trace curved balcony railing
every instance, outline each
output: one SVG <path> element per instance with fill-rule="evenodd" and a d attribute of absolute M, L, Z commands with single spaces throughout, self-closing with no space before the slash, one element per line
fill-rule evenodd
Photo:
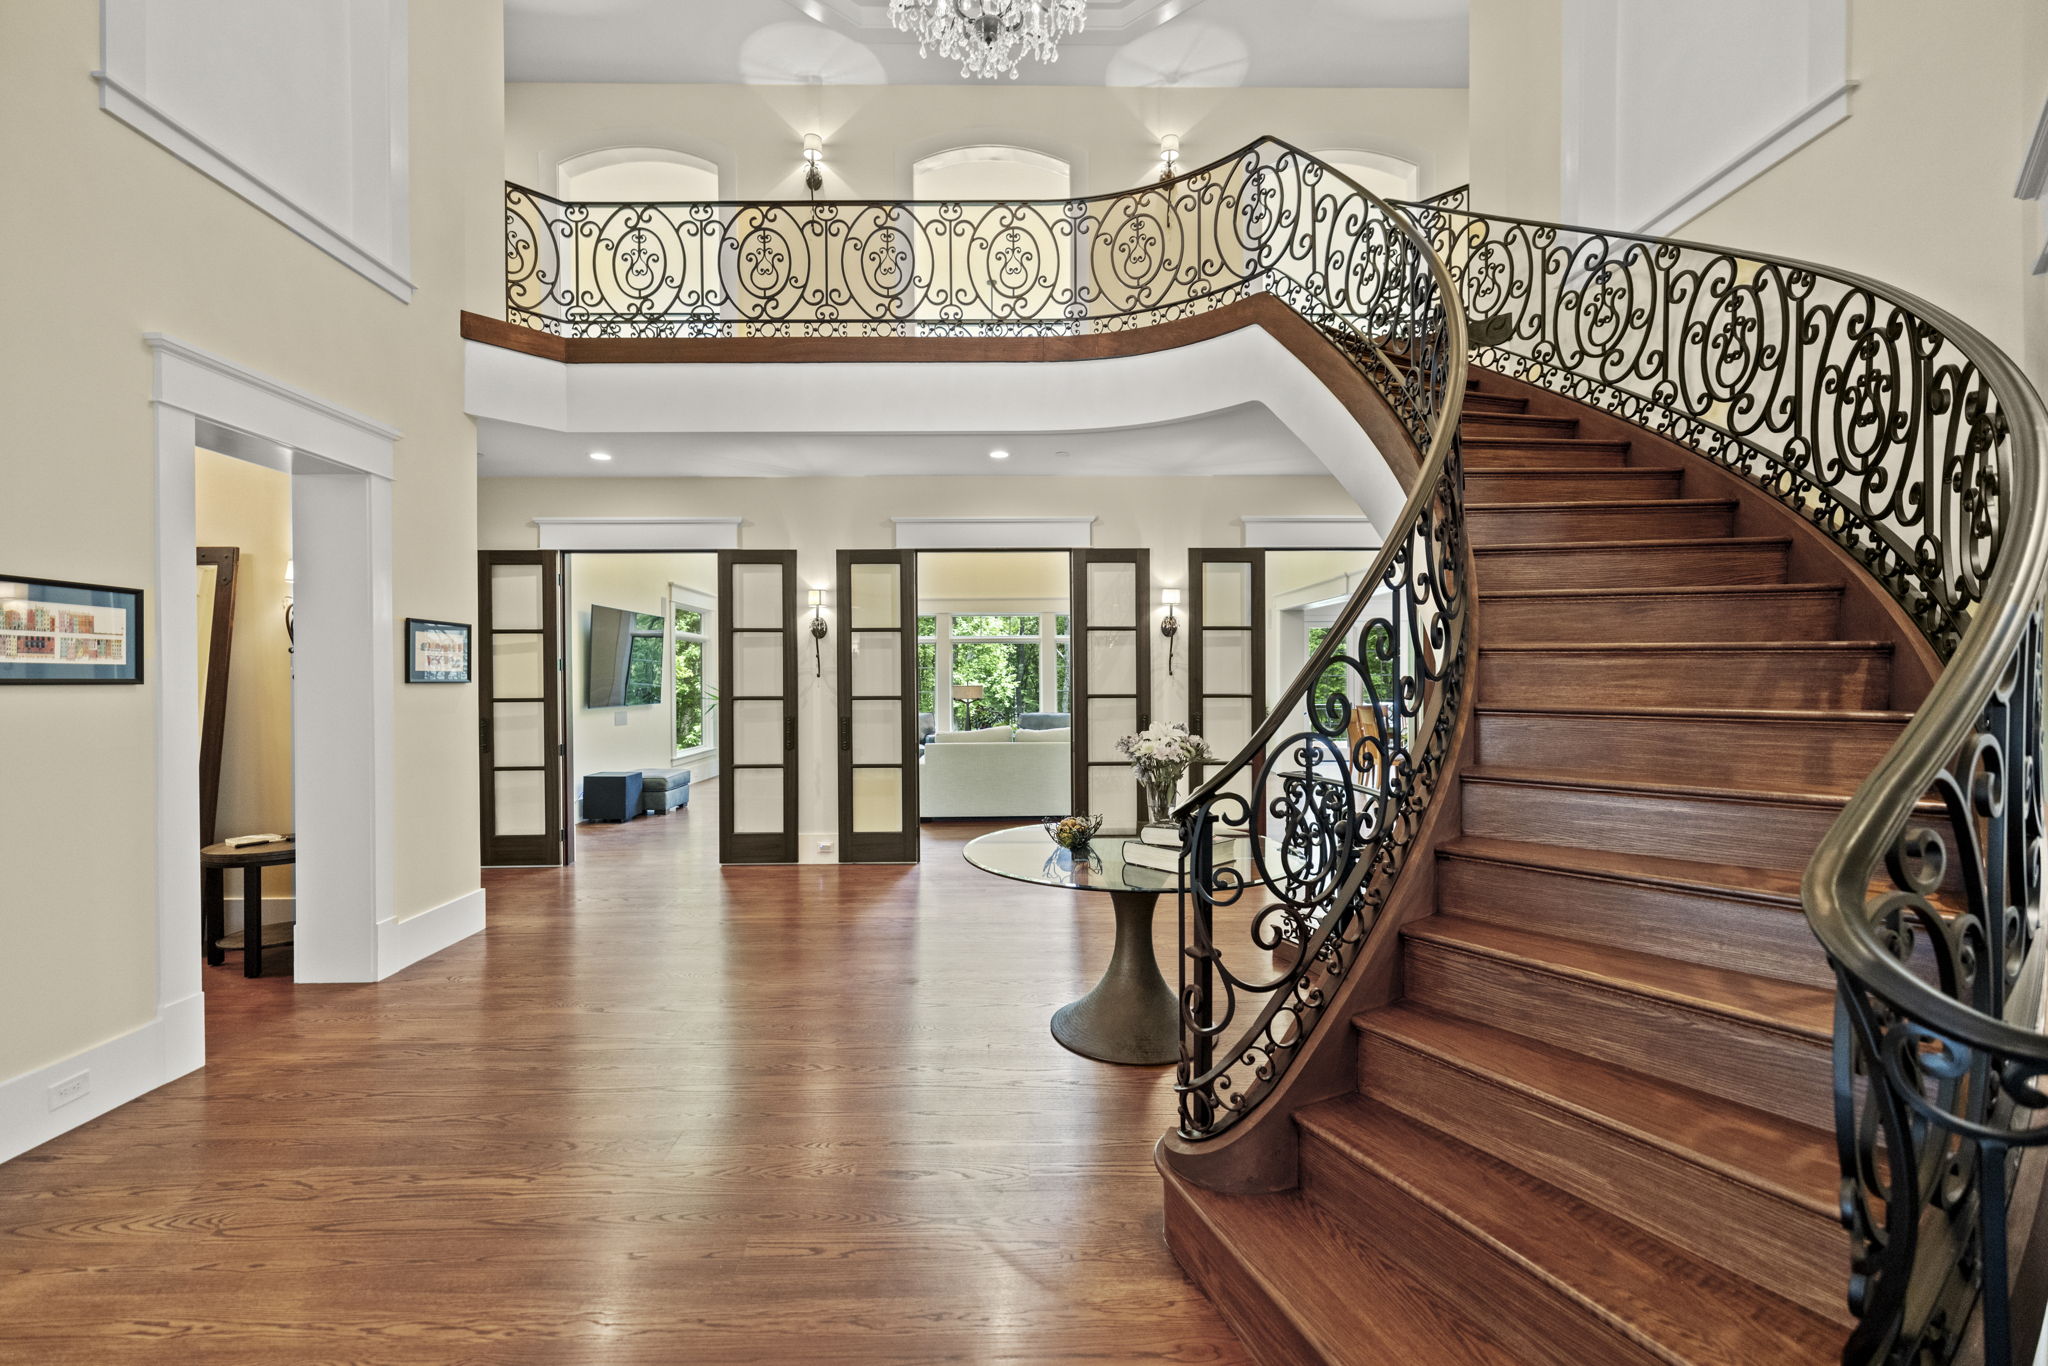
<path fill-rule="evenodd" d="M 1985 1362 L 2012 1361 L 2006 1216 L 2020 1150 L 2048 1141 L 2048 1036 L 2042 1033 L 2041 601 L 2048 564 L 2042 473 L 2048 423 L 2040 398 L 2000 349 L 1945 311 L 1862 276 L 1788 259 L 1469 212 L 1461 203 L 1407 205 L 1455 279 L 1470 320 L 1475 362 L 1620 415 L 1719 461 L 1806 517 L 1863 564 L 1919 626 L 1947 666 L 1890 754 L 1855 794 L 1820 846 L 1803 880 L 1804 910 L 1838 977 L 1835 1102 L 1856 1327 L 1842 1358 L 1849 1363 L 1944 1362 L 1953 1359 L 1979 1308 Z"/>

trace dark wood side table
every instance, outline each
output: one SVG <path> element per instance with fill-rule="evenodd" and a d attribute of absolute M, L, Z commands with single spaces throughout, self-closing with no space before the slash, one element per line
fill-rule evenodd
<path fill-rule="evenodd" d="M 225 955 L 220 943 L 225 934 L 225 871 L 238 868 L 244 873 L 244 977 L 263 976 L 262 868 L 295 863 L 295 844 L 291 836 L 277 842 L 234 847 L 222 843 L 204 847 L 201 852 L 203 885 L 202 906 L 202 929 L 205 960 L 209 965 L 223 964 Z"/>

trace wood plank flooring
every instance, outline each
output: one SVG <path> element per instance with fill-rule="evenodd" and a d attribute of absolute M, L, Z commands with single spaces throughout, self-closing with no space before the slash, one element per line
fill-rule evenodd
<path fill-rule="evenodd" d="M 1047 1035 L 1050 1011 L 1093 984 L 1112 941 L 1108 902 L 998 881 L 965 866 L 958 846 L 985 827 L 930 827 L 922 867 L 718 869 L 713 784 L 685 813 L 585 831 L 575 869 L 489 871 L 489 931 L 379 985 L 298 987 L 285 978 L 244 981 L 236 964 L 207 972 L 209 1066 L 0 1168 L 0 1363 L 118 1363 L 636 1366 L 640 1363 L 1244 1362 L 1235 1338 L 1165 1249 L 1151 1145 L 1173 1120 L 1169 1068 L 1115 1068 L 1069 1055 Z M 1171 915 L 1154 927 L 1163 964 L 1172 962 Z"/>

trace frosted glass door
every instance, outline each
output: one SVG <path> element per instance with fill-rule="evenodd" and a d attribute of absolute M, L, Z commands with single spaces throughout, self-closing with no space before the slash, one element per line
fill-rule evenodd
<path fill-rule="evenodd" d="M 916 743 L 916 628 L 915 551 L 839 551 L 835 601 L 837 637 L 839 816 L 841 861 L 915 863 L 919 857 L 918 753 Z"/>
<path fill-rule="evenodd" d="M 1154 630 L 1148 550 L 1074 550 L 1072 563 L 1073 607 L 1070 624 L 1074 659 L 1070 675 L 1073 697 L 1077 812 L 1103 814 L 1107 831 L 1135 831 L 1142 818 L 1137 786 L 1126 759 L 1115 750 L 1120 737 L 1150 724 L 1151 692 L 1150 656 Z"/>
<path fill-rule="evenodd" d="M 482 773 L 482 862 L 496 866 L 556 865 L 570 858 L 564 823 L 562 709 L 561 556 L 554 552 L 484 552 L 480 555 L 479 622 L 472 638 L 472 674 L 480 686 L 480 749 Z"/>
<path fill-rule="evenodd" d="M 1190 584 L 1187 626 L 1183 633 L 1188 650 L 1190 727 L 1206 738 L 1215 753 L 1225 761 L 1238 753 L 1267 714 L 1266 551 L 1253 549 L 1197 549 L 1190 552 Z M 1208 766 L 1198 766 L 1191 781 L 1206 781 Z"/>
<path fill-rule="evenodd" d="M 720 803 L 720 859 L 726 863 L 793 863 L 797 856 L 797 577 L 794 551 L 722 551 L 719 555 L 719 692 L 726 722 L 719 728 L 723 799 Z"/>

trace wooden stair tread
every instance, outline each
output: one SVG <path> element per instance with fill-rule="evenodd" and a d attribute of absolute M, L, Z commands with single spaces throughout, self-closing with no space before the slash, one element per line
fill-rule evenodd
<path fill-rule="evenodd" d="M 1296 1193 L 1272 1195 L 1226 1195 L 1192 1185 L 1161 1164 L 1169 1190 L 1203 1222 L 1211 1238 L 1230 1247 L 1238 1272 L 1252 1279 L 1269 1302 L 1285 1314 L 1292 1328 L 1328 1361 L 1358 1363 L 1362 1366 L 1408 1366 L 1412 1363 L 1470 1363 L 1474 1366 L 1517 1366 L 1520 1359 L 1480 1333 L 1440 1296 L 1340 1228 L 1330 1217 Z"/>
<path fill-rule="evenodd" d="M 1825 1043 L 1833 1037 L 1834 993 L 1777 979 L 1442 914 L 1414 921 L 1403 928 L 1403 937 L 1448 949 L 1513 962 L 1523 967 L 1638 996 L 1651 997 L 1678 1006 L 1739 1019 L 1747 1023 Z"/>
<path fill-rule="evenodd" d="M 1594 500 L 1564 500 L 1537 502 L 1492 503 L 1476 502 L 1467 504 L 1467 511 L 1486 512 L 1563 512 L 1599 509 L 1668 510 L 1676 508 L 1699 509 L 1732 509 L 1737 505 L 1733 499 L 1598 499 Z M 1508 471 L 1488 471 L 1490 475 Z"/>
<path fill-rule="evenodd" d="M 1525 1269 L 1616 1331 L 1676 1366 L 1785 1366 L 1838 1360 L 1841 1328 L 1473 1148 L 1352 1095 L 1308 1106 L 1296 1114 L 1297 1124 L 1344 1156 L 1397 1186 L 1496 1255 Z"/>
<path fill-rule="evenodd" d="M 1483 597 L 1503 599 L 1529 599 L 1562 598 L 1574 600 L 1717 595 L 1743 595 L 1747 596 L 1841 594 L 1841 585 L 1815 582 L 1775 584 L 1681 585 L 1622 588 L 1552 588 L 1500 590 L 1488 591 L 1481 584 L 1479 591 Z M 1537 506 L 1524 504 L 1503 506 L 1514 507 Z M 1666 503 L 1651 506 L 1670 506 Z"/>
<path fill-rule="evenodd" d="M 1775 804 L 1841 808 L 1848 801 L 1846 795 L 1790 789 L 1747 789 L 1580 776 L 1564 773 L 1481 767 L 1465 770 L 1467 780 L 1572 789 L 1582 788 L 1622 794 L 1634 794 L 1651 798 L 1678 797 L 1760 804 Z"/>
<path fill-rule="evenodd" d="M 1789 537 L 1732 537 L 1696 537 L 1554 542 L 1529 542 L 1495 546 L 1475 547 L 1475 554 L 1482 557 L 1522 554 L 1543 554 L 1601 552 L 1625 553 L 1648 550 L 1742 547 L 1790 547 Z"/>
<path fill-rule="evenodd" d="M 1519 1035 L 1411 1005 L 1398 1005 L 1356 1016 L 1354 1027 L 1485 1078 L 1493 1085 L 1530 1094 L 1680 1158 L 1757 1187 L 1824 1218 L 1834 1217 L 1840 1175 L 1833 1134 L 1583 1055 L 1535 1044 Z"/>
<path fill-rule="evenodd" d="M 1628 706 L 1613 704 L 1522 703 L 1507 704 L 1483 703 L 1475 705 L 1480 713 L 1564 716 L 1602 716 L 1628 719 L 1645 718 L 1710 721 L 1742 720 L 1763 724 L 1777 722 L 1808 723 L 1832 721 L 1900 726 L 1912 719 L 1912 712 L 1864 709 L 1768 709 L 1737 707 L 1717 708 L 1691 706 Z"/>
<path fill-rule="evenodd" d="M 1894 647 L 1890 642 L 1870 640 L 1832 640 L 1673 642 L 1589 642 L 1568 640 L 1552 642 L 1518 642 L 1483 646 L 1483 653 L 1580 653 L 1595 654 L 1617 652 L 1723 654 L 1729 652 L 1833 652 L 1890 653 Z"/>
<path fill-rule="evenodd" d="M 1518 449 L 1553 450 L 1595 448 L 1610 450 L 1630 447 L 1632 443 L 1625 439 L 1591 438 L 1575 436 L 1563 437 L 1468 435 L 1461 439 L 1466 447 L 1512 447 Z"/>
<path fill-rule="evenodd" d="M 1706 862 L 1658 856 L 1463 835 L 1438 847 L 1440 856 L 1519 865 L 1605 879 L 1640 883 L 1690 891 L 1737 895 L 1753 900 L 1775 903 L 1795 912 L 1799 911 L 1801 874 L 1792 870 Z"/>

